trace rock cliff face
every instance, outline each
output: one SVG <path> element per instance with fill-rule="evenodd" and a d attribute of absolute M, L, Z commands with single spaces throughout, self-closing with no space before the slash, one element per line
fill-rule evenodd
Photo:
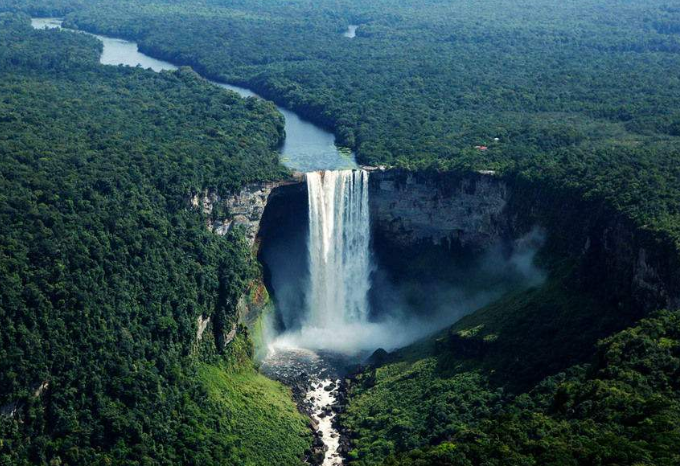
<path fill-rule="evenodd" d="M 389 241 L 400 247 L 410 247 L 425 243 L 445 248 L 458 247 L 474 250 L 482 250 L 495 243 L 519 238 L 538 226 L 547 233 L 548 247 L 557 254 L 578 262 L 580 266 L 579 276 L 584 287 L 593 289 L 621 308 L 634 308 L 641 314 L 664 307 L 680 308 L 680 265 L 677 253 L 670 243 L 662 243 L 650 233 L 635 227 L 631 222 L 601 203 L 584 200 L 576 193 L 563 192 L 532 182 L 501 178 L 492 173 L 470 173 L 465 175 L 444 173 L 412 173 L 400 170 L 375 170 L 370 177 L 370 201 L 373 227 L 383 241 Z"/>
<path fill-rule="evenodd" d="M 442 174 L 413 173 L 399 170 L 385 170 L 372 173 L 370 179 L 370 204 L 373 227 L 398 245 L 409 246 L 423 241 L 439 245 L 450 245 L 456 243 L 464 247 L 483 249 L 509 235 L 506 208 L 510 193 L 507 184 L 492 175 L 474 174 L 464 177 Z"/>
<path fill-rule="evenodd" d="M 218 235 L 225 236 L 235 227 L 243 227 L 246 238 L 256 250 L 258 246 L 256 242 L 259 234 L 265 209 L 272 198 L 279 199 L 290 191 L 299 191 L 303 185 L 303 175 L 296 175 L 291 179 L 273 183 L 256 183 L 246 186 L 238 192 L 222 195 L 210 190 L 192 194 L 188 200 L 189 208 L 202 211 L 206 221 L 206 228 Z M 257 334 L 257 326 L 261 326 L 260 318 L 272 307 L 261 277 L 251 283 L 248 290 L 239 300 L 236 307 L 236 318 L 239 324 L 246 325 Z M 196 325 L 196 348 L 202 340 L 209 327 L 218 350 L 223 351 L 236 337 L 239 327 L 235 322 L 222 328 L 209 316 L 199 316 Z"/>
<path fill-rule="evenodd" d="M 291 180 L 269 183 L 254 183 L 246 186 L 237 193 L 232 193 L 222 196 L 213 191 L 192 194 L 190 201 L 192 208 L 200 209 L 206 217 L 207 228 L 219 235 L 227 235 L 232 228 L 238 226 L 242 227 L 249 242 L 254 245 L 258 234 L 262 217 L 269 201 L 270 196 L 280 187 L 299 184 L 303 182 L 303 175 L 297 174 Z"/>
<path fill-rule="evenodd" d="M 601 202 L 582 200 L 578 196 L 560 193 L 534 186 L 527 189 L 526 185 L 516 190 L 508 208 L 509 215 L 515 227 L 520 228 L 530 222 L 540 221 L 549 228 L 556 254 L 579 260 L 579 276 L 583 287 L 602 296 L 614 306 L 635 313 L 641 316 L 656 309 L 680 307 L 680 258 L 671 241 L 667 241 L 642 228 Z"/>

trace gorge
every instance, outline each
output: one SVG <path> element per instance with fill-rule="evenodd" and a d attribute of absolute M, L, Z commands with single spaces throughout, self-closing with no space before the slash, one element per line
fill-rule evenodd
<path fill-rule="evenodd" d="M 520 290 L 552 287 L 547 277 L 569 271 L 562 285 L 575 295 L 592 296 L 598 308 L 556 305 L 548 314 L 526 316 L 523 332 L 532 332 L 534 351 L 524 354 L 521 364 L 509 359 L 519 342 L 509 329 L 499 332 L 487 324 L 479 339 L 453 338 L 450 343 L 457 353 L 494 358 L 505 363 L 493 367 L 496 378 L 511 377 L 527 385 L 585 358 L 598 339 L 627 327 L 653 309 L 677 305 L 680 288 L 673 256 L 652 245 L 644 234 L 601 204 L 573 197 L 567 206 L 560 201 L 563 194 L 541 185 L 487 173 L 442 174 L 366 167 L 365 171 L 314 172 L 271 188 L 261 209 L 242 209 L 249 190 L 242 192 L 238 216 L 250 219 L 266 284 L 276 306 L 265 317 L 271 329 L 263 371 L 294 386 L 300 381 L 286 367 L 296 367 L 295 374 L 305 373 L 305 388 L 340 384 L 348 369 L 381 348 L 391 351 L 438 332 L 469 314 L 475 323 L 474 312 Z M 352 281 L 361 294 L 344 295 L 343 284 Z M 262 317 L 256 307 L 244 320 L 253 322 Z M 331 429 L 321 434 L 333 439 L 338 426 L 326 423 Z M 315 407 L 311 415 L 316 417 L 325 407 Z M 351 263 L 341 261 L 352 250 Z M 597 325 L 592 324 L 593 311 L 598 313 Z M 570 324 L 557 326 L 545 318 Z M 581 215 L 584 211 L 594 213 L 586 219 Z M 496 317 L 500 326 L 508 317 Z M 329 228 L 344 223 L 346 229 Z M 542 359 L 550 353 L 550 365 Z M 317 361 L 310 367 L 307 358 Z M 315 372 L 321 366 L 327 373 Z M 227 201 L 226 212 L 233 211 Z M 466 324 L 476 329 L 481 324 Z"/>

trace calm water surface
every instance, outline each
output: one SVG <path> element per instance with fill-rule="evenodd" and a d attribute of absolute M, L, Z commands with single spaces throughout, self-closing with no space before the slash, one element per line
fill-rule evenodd
<path fill-rule="evenodd" d="M 354 158 L 354 154 L 349 150 L 340 148 L 335 145 L 335 138 L 333 134 L 301 118 L 291 111 L 277 106 L 285 118 L 286 139 L 280 150 L 282 163 L 290 169 L 303 172 L 323 170 L 337 170 L 357 167 Z M 115 65 L 140 66 L 158 72 L 165 70 L 177 70 L 177 65 L 150 57 L 140 52 L 136 43 L 120 39 L 95 34 L 91 34 L 103 42 L 103 51 L 99 61 L 105 65 Z M 62 20 L 55 18 L 32 18 L 32 26 L 36 29 L 54 29 L 61 28 Z M 209 81 L 218 86 L 236 92 L 243 97 L 259 97 L 250 90 L 240 87 L 213 81 Z"/>

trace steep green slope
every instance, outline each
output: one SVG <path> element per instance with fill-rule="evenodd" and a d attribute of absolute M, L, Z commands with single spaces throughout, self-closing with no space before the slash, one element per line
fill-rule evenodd
<path fill-rule="evenodd" d="M 246 100 L 207 84 L 190 71 L 157 74 L 139 69 L 104 67 L 97 64 L 100 45 L 94 38 L 60 31 L 32 31 L 27 17 L 1 15 L 0 24 L 0 324 L 0 464 L 85 464 L 298 464 L 311 439 L 286 390 L 256 374 L 250 361 L 252 353 L 245 332 L 220 355 L 209 332 L 197 346 L 197 318 L 211 316 L 214 333 L 229 328 L 236 319 L 235 304 L 251 279 L 260 273 L 240 232 L 221 238 L 207 231 L 203 214 L 189 207 L 189 194 L 209 188 L 224 193 L 251 181 L 280 178 L 284 172 L 273 149 L 282 138 L 283 121 L 272 105 L 251 99 Z M 259 435 L 244 441 L 245 432 Z"/>
<path fill-rule="evenodd" d="M 213 420 L 219 428 L 214 429 L 225 438 L 224 444 L 232 450 L 226 464 L 294 464 L 304 450 L 310 446 L 309 438 L 305 435 L 306 425 L 291 400 L 290 390 L 250 369 L 234 372 L 226 372 L 215 366 L 203 365 L 198 369 L 198 378 L 207 391 L 209 402 L 214 403 L 220 416 Z M 204 437 L 209 440 L 214 433 L 208 429 Z"/>
<path fill-rule="evenodd" d="M 482 418 L 474 428 L 461 427 L 443 443 L 390 460 L 386 464 L 417 465 L 450 464 L 528 465 L 627 464 L 663 466 L 677 464 L 680 460 L 677 444 L 680 439 L 680 385 L 677 378 L 680 365 L 680 315 L 676 312 L 662 311 L 653 317 L 642 321 L 636 326 L 604 340 L 598 346 L 597 355 L 590 366 L 577 366 L 566 372 L 547 379 L 528 394 L 516 398 L 489 416 Z"/>
<path fill-rule="evenodd" d="M 593 338 L 603 330 L 578 321 L 599 311 L 580 298 L 573 299 L 567 289 L 560 291 L 554 282 L 541 289 L 511 296 L 457 323 L 449 332 L 391 355 L 383 366 L 362 372 L 351 384 L 349 405 L 342 421 L 353 433 L 352 457 L 357 464 L 430 465 L 578 465 L 673 465 L 680 460 L 676 446 L 680 436 L 680 313 L 665 311 L 599 343 L 592 359 L 572 355 L 570 351 L 591 352 Z M 574 340 L 570 346 L 561 339 L 549 340 L 555 326 L 564 327 Z M 528 321 L 542 310 L 553 318 L 548 322 Z M 519 385 L 529 372 L 529 379 L 544 378 L 538 385 Z M 528 327 L 517 333 L 517 325 Z M 570 365 L 581 360 L 589 364 Z"/>

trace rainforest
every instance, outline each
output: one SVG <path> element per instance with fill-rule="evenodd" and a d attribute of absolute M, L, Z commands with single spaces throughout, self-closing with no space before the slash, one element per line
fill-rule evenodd
<path fill-rule="evenodd" d="M 680 8 L 669 1 L 439 0 L 0 0 L 0 465 L 522 465 L 680 465 Z"/>

